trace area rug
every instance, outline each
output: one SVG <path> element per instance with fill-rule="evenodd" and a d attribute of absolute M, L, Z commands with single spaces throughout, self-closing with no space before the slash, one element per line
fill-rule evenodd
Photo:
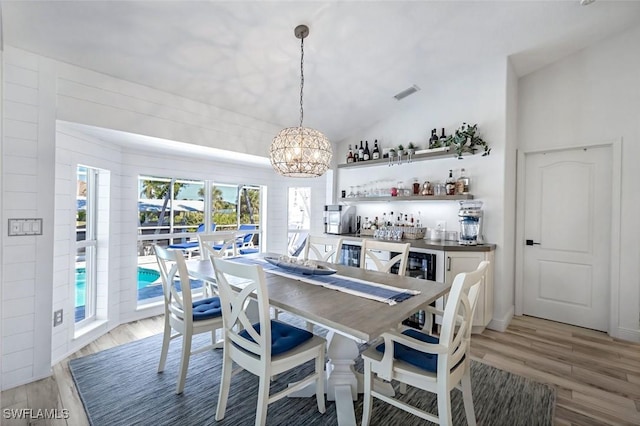
<path fill-rule="evenodd" d="M 151 337 L 70 361 L 69 366 L 90 422 L 93 426 L 136 425 L 227 425 L 234 426 L 254 424 L 257 399 L 258 381 L 256 377 L 244 371 L 233 377 L 225 420 L 218 422 L 214 419 L 219 387 L 222 350 L 213 350 L 191 356 L 184 394 L 175 395 L 181 340 L 172 341 L 165 370 L 161 375 L 156 372 L 161 344 L 161 334 Z M 504 426 L 521 426 L 552 425 L 556 391 L 551 387 L 474 361 L 472 365 L 472 391 L 478 425 Z M 319 414 L 315 398 L 286 398 L 268 406 L 267 425 L 337 425 L 335 403 L 327 401 L 327 413 Z M 371 425 L 424 425 L 425 421 L 380 401 L 374 400 Z M 410 387 L 403 399 L 431 412 L 437 413 L 436 399 L 433 395 Z M 460 391 L 454 390 L 451 395 L 454 425 L 467 425 Z M 312 371 L 313 366 L 309 364 L 280 376 L 272 383 L 271 392 L 281 389 L 298 375 Z M 361 419 L 363 398 L 361 394 L 355 403 L 357 424 Z M 197 336 L 193 346 L 206 343 L 207 334 Z M 361 362 L 356 365 L 357 370 L 362 371 Z"/>

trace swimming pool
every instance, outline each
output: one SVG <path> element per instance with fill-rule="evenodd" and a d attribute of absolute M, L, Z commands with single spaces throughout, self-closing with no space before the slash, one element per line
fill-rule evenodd
<path fill-rule="evenodd" d="M 77 307 L 86 305 L 85 304 L 86 268 L 76 268 L 76 301 L 75 306 Z M 138 267 L 137 273 L 138 281 L 137 286 L 138 290 L 143 288 L 156 281 L 160 276 L 159 272 L 155 270 L 146 268 Z"/>

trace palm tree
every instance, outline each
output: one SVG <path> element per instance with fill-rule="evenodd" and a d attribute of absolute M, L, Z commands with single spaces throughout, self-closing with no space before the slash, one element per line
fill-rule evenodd
<path fill-rule="evenodd" d="M 243 187 L 242 192 L 242 201 L 240 204 L 240 223 L 254 223 L 259 220 L 260 210 L 260 189 L 252 187 Z"/>

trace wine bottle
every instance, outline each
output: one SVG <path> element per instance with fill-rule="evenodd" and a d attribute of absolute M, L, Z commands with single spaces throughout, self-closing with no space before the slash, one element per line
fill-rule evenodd
<path fill-rule="evenodd" d="M 453 170 L 449 170 L 449 175 L 445 182 L 445 187 L 446 195 L 455 195 L 456 187 L 456 181 L 453 176 L 452 171 Z"/>
<path fill-rule="evenodd" d="M 354 161 L 354 157 L 351 144 L 349 144 L 348 147 L 348 151 L 346 159 L 347 163 L 353 163 Z"/>
<path fill-rule="evenodd" d="M 429 142 L 429 148 L 434 148 L 438 141 L 437 130 L 432 128 L 431 135 Z"/>
<path fill-rule="evenodd" d="M 365 141 L 365 148 L 363 152 L 363 157 L 365 161 L 370 160 L 370 153 L 368 145 L 368 141 Z"/>
<path fill-rule="evenodd" d="M 375 160 L 380 159 L 380 152 L 378 146 L 377 140 L 375 140 L 374 144 L 374 148 L 372 154 L 372 159 Z"/>
<path fill-rule="evenodd" d="M 360 141 L 360 146 L 358 150 L 359 161 L 364 161 L 364 152 L 363 143 L 364 142 Z"/>
<path fill-rule="evenodd" d="M 465 170 L 466 169 L 462 168 L 460 174 L 460 175 L 456 182 L 456 193 L 459 194 L 469 194 L 470 179 L 466 176 Z"/>
<path fill-rule="evenodd" d="M 444 142 L 447 138 L 447 136 L 445 134 L 445 128 L 442 128 L 442 130 L 440 138 L 439 137 L 440 142 Z"/>

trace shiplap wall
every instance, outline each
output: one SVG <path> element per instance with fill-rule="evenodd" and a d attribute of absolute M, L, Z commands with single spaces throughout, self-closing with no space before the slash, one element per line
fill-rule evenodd
<path fill-rule="evenodd" d="M 322 232 L 322 208 L 327 192 L 326 179 L 287 179 L 277 176 L 268 168 L 222 164 L 154 152 L 137 152 L 125 147 L 115 148 L 85 135 L 65 133 L 59 154 L 86 160 L 88 165 L 110 170 L 108 237 L 108 258 L 100 259 L 101 267 L 109 270 L 109 285 L 104 288 L 107 302 L 103 303 L 105 324 L 74 340 L 72 331 L 71 290 L 71 259 L 75 254 L 72 233 L 73 222 L 61 204 L 75 193 L 63 194 L 74 166 L 61 160 L 60 173 L 56 172 L 56 124 L 57 120 L 113 129 L 199 145 L 259 155 L 266 153 L 272 137 L 280 129 L 275 125 L 63 63 L 7 46 L 3 55 L 3 118 L 4 136 L 2 142 L 2 250 L 2 390 L 50 375 L 52 363 L 120 323 L 154 313 L 149 310 L 138 311 L 135 306 L 135 284 L 130 287 L 125 284 L 135 279 L 136 245 L 137 174 L 174 175 L 179 172 L 184 178 L 217 179 L 224 182 L 241 181 L 267 185 L 269 226 L 266 231 L 267 250 L 284 251 L 287 242 L 286 207 L 288 186 L 312 186 L 312 232 Z M 43 217 L 43 236 L 7 237 L 7 220 L 11 217 Z M 67 306 L 64 326 L 52 328 L 52 310 Z"/>
<path fill-rule="evenodd" d="M 121 150 L 119 146 L 110 145 L 89 136 L 58 128 L 56 140 L 56 181 L 54 245 L 53 305 L 52 310 L 64 309 L 63 323 L 52 330 L 52 357 L 53 363 L 57 362 L 112 328 L 119 324 L 120 301 L 118 289 L 121 276 L 120 255 L 122 240 L 121 223 L 115 219 L 122 216 L 124 208 L 122 197 L 121 172 Z M 76 235 L 75 224 L 76 210 L 77 168 L 78 164 L 99 169 L 98 231 L 97 286 L 96 326 L 92 331 L 74 338 L 75 277 Z"/>
<path fill-rule="evenodd" d="M 49 105 L 51 98 L 40 73 L 42 64 L 32 55 L 18 55 L 6 48 L 3 55 L 3 140 L 2 237 L 3 253 L 2 266 L 2 385 L 4 387 L 47 376 L 50 372 L 51 346 L 51 327 L 53 220 L 53 144 L 49 144 L 54 135 L 46 136 L 40 132 L 50 124 L 50 117 L 39 114 L 40 105 Z M 8 218 L 43 218 L 43 235 L 7 237 L 7 222 Z M 50 260 L 42 262 L 45 257 Z"/>

